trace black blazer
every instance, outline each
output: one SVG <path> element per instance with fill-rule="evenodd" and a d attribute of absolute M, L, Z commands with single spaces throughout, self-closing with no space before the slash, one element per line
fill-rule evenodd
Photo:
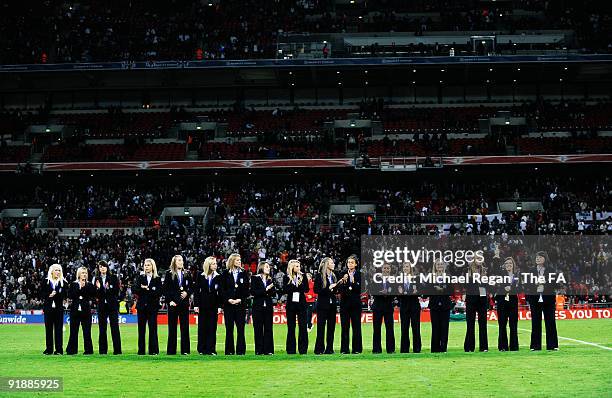
<path fill-rule="evenodd" d="M 272 310 L 273 306 L 272 298 L 276 296 L 276 289 L 271 278 L 267 278 L 265 285 L 263 279 L 259 275 L 251 276 L 250 292 L 253 297 L 253 310 L 257 310 L 268 309 Z M 274 286 L 272 288 L 266 291 L 266 287 L 270 285 Z"/>
<path fill-rule="evenodd" d="M 94 285 L 89 282 L 86 282 L 82 289 L 77 281 L 71 283 L 68 294 L 68 296 L 71 300 L 70 311 L 73 312 L 78 312 L 79 304 L 81 307 L 81 311 L 85 313 L 91 313 L 91 302 L 95 299 L 96 293 Z"/>
<path fill-rule="evenodd" d="M 54 289 L 53 288 L 51 282 L 47 280 L 46 283 L 43 283 L 40 290 L 40 295 L 44 302 L 43 306 L 44 312 L 53 311 L 53 303 L 55 303 L 55 310 L 63 310 L 63 301 L 67 296 L 67 292 L 69 289 L 69 284 L 65 281 L 63 281 L 63 287 L 58 283 Z M 52 299 L 49 296 L 53 290 L 57 291 L 55 295 Z"/>
<path fill-rule="evenodd" d="M 384 312 L 393 311 L 394 303 L 394 296 L 390 295 L 374 295 L 373 298 L 372 310 L 377 312 L 378 311 Z"/>
<path fill-rule="evenodd" d="M 440 286 L 443 290 L 439 290 L 438 294 L 429 296 L 429 301 L 428 308 L 431 310 L 446 311 L 452 309 L 453 305 L 450 295 L 452 294 L 452 288 L 450 284 L 435 284 L 432 286 Z"/>
<path fill-rule="evenodd" d="M 247 303 L 247 299 L 249 295 L 249 278 L 247 272 L 241 268 L 239 271 L 236 280 L 234 280 L 233 273 L 227 268 L 221 276 L 221 282 L 223 302 L 223 306 L 231 306 L 227 308 L 246 308 Z M 228 302 L 229 299 L 241 299 L 241 302 L 237 305 L 233 305 Z"/>
<path fill-rule="evenodd" d="M 217 310 L 222 304 L 221 279 L 221 275 L 215 272 L 212 276 L 210 284 L 207 277 L 201 273 L 198 273 L 194 290 L 194 306 L 201 307 L 200 312 L 204 308 Z"/>
<path fill-rule="evenodd" d="M 173 278 L 172 273 L 169 269 L 165 276 L 163 289 L 167 305 L 169 306 L 170 302 L 174 301 L 178 306 L 189 307 L 189 299 L 192 293 L 193 285 L 189 272 L 183 269 L 182 276 L 182 282 L 179 286 L 179 280 L 178 275 Z M 181 292 L 186 292 L 187 296 L 183 299 L 181 297 Z"/>
<path fill-rule="evenodd" d="M 513 282 L 509 284 L 505 283 L 501 284 L 496 284 L 494 287 L 495 299 L 496 301 L 500 300 L 504 300 L 507 293 L 512 301 L 512 296 L 517 300 L 517 295 L 520 290 L 519 274 L 513 274 Z M 505 291 L 507 286 L 511 290 Z"/>
<path fill-rule="evenodd" d="M 400 308 L 400 309 L 405 310 L 420 310 L 420 306 L 419 295 L 417 294 L 419 286 L 415 283 L 409 284 L 407 292 L 403 290 L 405 289 L 404 285 L 401 286 L 401 293 L 397 296 Z"/>
<path fill-rule="evenodd" d="M 535 293 L 538 285 L 537 283 L 530 283 L 526 284 L 530 289 L 530 293 L 533 293 L 526 296 L 526 301 L 531 305 L 536 305 L 539 301 L 540 295 L 542 295 L 543 303 L 546 304 L 552 304 L 556 303 L 556 293 L 557 285 L 554 283 L 548 283 L 549 272 L 556 272 L 553 266 L 549 266 L 544 268 L 544 276 L 547 282 L 543 284 L 543 291 L 540 293 Z M 535 266 L 530 272 L 534 274 L 538 274 Z"/>
<path fill-rule="evenodd" d="M 491 289 L 491 286 L 486 284 L 470 282 L 465 288 L 466 300 L 466 304 L 477 304 L 485 300 L 488 304 L 488 295 Z M 485 296 L 480 296 L 480 288 L 485 288 Z"/>
<path fill-rule="evenodd" d="M 134 292 L 138 297 L 136 307 L 138 311 L 142 311 L 157 312 L 159 309 L 160 298 L 163 293 L 162 283 L 161 278 L 152 276 L 150 283 L 147 283 L 147 276 L 143 273 L 136 278 L 134 288 Z M 147 285 L 148 289 L 141 288 L 142 285 Z"/>
<path fill-rule="evenodd" d="M 340 298 L 340 305 L 361 305 L 361 273 L 359 270 L 355 270 L 354 281 L 350 283 L 350 278 L 347 279 L 347 282 L 339 286 Z M 342 278 L 344 275 L 348 275 L 348 271 L 343 273 Z"/>
<path fill-rule="evenodd" d="M 93 285 L 96 286 L 96 281 L 100 281 L 100 289 L 96 288 L 97 295 L 98 301 L 98 307 L 105 305 L 114 310 L 118 310 L 119 304 L 119 281 L 116 275 L 112 274 L 107 274 L 106 281 L 108 288 L 103 285 L 101 276 L 95 276 Z"/>
<path fill-rule="evenodd" d="M 325 287 L 323 285 L 323 275 L 319 273 L 315 276 L 314 281 L 314 293 L 317 294 L 317 310 L 325 310 L 330 308 L 334 308 L 338 305 L 336 296 L 341 286 L 337 285 L 334 289 L 330 289 L 329 279 Z M 334 278 L 337 284 L 338 280 L 334 273 Z"/>
<path fill-rule="evenodd" d="M 304 273 L 302 280 L 300 284 L 296 286 L 289 278 L 286 274 L 284 277 L 283 282 L 283 292 L 287 295 L 287 299 L 286 306 L 287 310 L 297 311 L 305 309 L 307 305 L 306 300 L 305 294 L 309 289 L 307 277 Z M 293 292 L 297 292 L 299 296 L 299 302 L 293 302 Z"/>

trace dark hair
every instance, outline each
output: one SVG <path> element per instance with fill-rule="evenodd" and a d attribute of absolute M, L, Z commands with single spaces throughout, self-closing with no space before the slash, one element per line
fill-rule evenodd
<path fill-rule="evenodd" d="M 100 267 L 102 267 L 102 266 L 107 268 L 107 275 L 110 275 L 110 270 L 106 261 L 102 260 L 101 260 L 97 262 L 96 270 L 95 271 L 97 277 L 100 273 Z"/>
<path fill-rule="evenodd" d="M 538 251 L 535 256 L 536 257 L 540 256 L 544 258 L 545 260 L 544 264 L 546 265 L 549 261 L 549 259 L 548 255 L 546 251 Z M 534 262 L 535 260 L 535 258 L 534 257 Z"/>
<path fill-rule="evenodd" d="M 356 264 L 356 268 L 359 267 L 359 262 L 358 258 L 356 254 L 352 254 L 347 258 L 346 263 L 347 264 L 350 259 L 352 259 L 354 260 Z"/>

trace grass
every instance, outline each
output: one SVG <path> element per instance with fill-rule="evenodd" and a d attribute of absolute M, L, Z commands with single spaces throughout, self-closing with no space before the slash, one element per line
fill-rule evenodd
<path fill-rule="evenodd" d="M 118 396 L 135 397 L 158 396 L 237 396 L 244 397 L 267 396 L 347 396 L 358 397 L 406 396 L 483 397 L 487 396 L 580 397 L 612 397 L 612 350 L 560 338 L 560 352 L 529 352 L 529 321 L 520 321 L 519 326 L 520 352 L 496 352 L 497 323 L 489 322 L 489 340 L 491 351 L 486 353 L 463 353 L 465 322 L 451 322 L 448 354 L 429 354 L 430 323 L 422 324 L 423 354 L 371 354 L 371 325 L 364 325 L 364 354 L 320 356 L 312 355 L 316 328 L 309 335 L 309 354 L 305 356 L 287 356 L 284 351 L 286 327 L 282 325 L 275 326 L 276 355 L 272 357 L 253 356 L 253 335 L 251 326 L 247 325 L 247 355 L 243 357 L 223 357 L 224 327 L 218 329 L 218 357 L 199 356 L 195 354 L 197 330 L 191 326 L 192 355 L 168 357 L 164 354 L 154 357 L 136 355 L 137 328 L 132 325 L 122 325 L 121 330 L 124 355 L 120 356 L 43 356 L 45 328 L 41 325 L 0 325 L 0 377 L 64 377 L 64 393 L 45 393 L 49 396 Z M 560 336 L 612 347 L 612 319 L 593 320 L 565 320 L 557 323 Z M 160 350 L 165 352 L 166 326 L 160 325 Z M 28 392 L 12 394 L 19 397 L 46 395 Z M 97 325 L 93 326 L 94 349 L 97 350 Z M 339 352 L 339 328 L 337 328 L 335 351 Z M 399 352 L 399 325 L 396 325 L 396 344 Z M 0 397 L 10 395 L 0 392 Z"/>

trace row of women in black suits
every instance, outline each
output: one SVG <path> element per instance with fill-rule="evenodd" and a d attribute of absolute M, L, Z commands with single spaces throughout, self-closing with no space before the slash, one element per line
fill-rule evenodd
<path fill-rule="evenodd" d="M 160 295 L 165 295 L 168 308 L 168 333 L 167 354 L 176 354 L 177 322 L 181 325 L 181 354 L 189 354 L 189 297 L 194 293 L 194 311 L 199 313 L 198 332 L 198 353 L 215 354 L 218 308 L 224 308 L 226 334 L 225 355 L 243 355 L 246 350 L 244 331 L 247 297 L 253 296 L 253 320 L 256 354 L 270 354 L 274 352 L 272 329 L 273 305 L 272 299 L 278 292 L 271 279 L 271 266 L 264 261 L 259 265 L 257 275 L 250 278 L 241 267 L 240 256 L 234 253 L 228 259 L 226 271 L 221 275 L 216 272 L 216 258 L 206 258 L 203 271 L 192 284 L 189 274 L 183 272 L 182 256 L 174 256 L 163 285 L 152 259 L 145 259 L 143 273 L 137 278 L 134 288 L 138 298 L 138 354 L 145 354 L 145 339 L 147 325 L 149 330 L 149 354 L 158 355 L 157 318 Z M 91 301 L 97 298 L 100 318 L 99 353 L 107 353 L 106 327 L 110 318 L 114 354 L 122 353 L 118 322 L 118 279 L 109 273 L 105 262 L 100 262 L 94 284 L 87 282 L 87 268 L 79 268 L 76 281 L 72 282 L 66 294 L 60 265 L 53 265 L 49 271 L 48 283 L 43 286 L 47 346 L 44 354 L 62 354 L 63 299 L 67 296 L 72 300 L 70 308 L 70 336 L 67 354 L 76 353 L 79 324 L 83 329 L 85 354 L 93 353 L 91 338 Z M 351 256 L 346 263 L 348 271 L 338 279 L 334 271 L 335 265 L 331 258 L 323 258 L 313 288 L 317 294 L 317 335 L 315 354 L 332 354 L 338 294 L 340 298 L 341 336 L 341 353 L 360 353 L 362 349 L 361 328 L 361 275 L 357 268 L 357 257 Z M 286 352 L 296 354 L 295 328 L 298 323 L 297 352 L 305 354 L 308 348 L 305 294 L 308 290 L 308 282 L 301 272 L 299 260 L 290 260 L 281 293 L 287 294 L 287 327 Z M 495 296 L 499 319 L 498 350 L 518 350 L 518 302 L 516 284 L 499 287 Z M 463 347 L 466 352 L 475 350 L 475 318 L 478 313 L 480 351 L 488 351 L 486 320 L 488 301 L 484 286 L 470 285 L 466 293 L 467 332 Z M 410 352 L 409 328 L 413 334 L 413 352 L 421 352 L 420 321 L 420 306 L 415 286 L 407 284 L 399 288 L 407 293 L 399 296 L 401 327 L 401 353 Z M 432 328 L 431 352 L 446 352 L 451 306 L 449 285 L 438 285 L 439 294 L 430 296 L 429 303 Z M 541 349 L 541 315 L 543 311 L 547 330 L 547 349 L 558 348 L 554 315 L 554 295 L 544 291 L 541 295 L 528 296 L 533 315 L 531 350 Z M 373 353 L 381 353 L 381 327 L 384 320 L 386 332 L 386 352 L 395 352 L 393 321 L 393 296 L 374 294 L 373 313 Z M 516 265 L 511 257 L 502 263 L 509 274 L 516 274 Z M 433 272 L 444 273 L 443 264 L 435 264 Z M 349 330 L 353 330 L 351 350 L 349 350 Z M 510 342 L 505 328 L 510 324 Z M 233 336 L 234 327 L 237 331 L 236 345 Z"/>
<path fill-rule="evenodd" d="M 114 354 L 121 354 L 121 341 L 118 323 L 118 305 L 119 282 L 117 277 L 109 272 L 107 263 L 101 260 L 97 266 L 97 271 L 92 283 L 88 281 L 88 270 L 84 267 L 78 268 L 76 281 L 69 284 L 64 280 L 62 266 L 54 263 L 49 269 L 47 281 L 41 288 L 41 297 L 45 300 L 43 304 L 46 334 L 46 347 L 43 353 L 47 355 L 63 355 L 63 301 L 67 298 L 71 299 L 70 310 L 70 332 L 66 353 L 72 355 L 77 353 L 79 328 L 83 329 L 84 347 L 84 354 L 93 354 L 93 346 L 91 336 L 91 305 L 95 299 L 98 304 L 99 339 L 99 354 L 108 354 L 107 330 L 109 319 L 110 323 Z"/>

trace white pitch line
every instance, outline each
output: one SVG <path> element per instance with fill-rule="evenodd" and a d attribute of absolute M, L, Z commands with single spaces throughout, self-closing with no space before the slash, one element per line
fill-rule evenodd
<path fill-rule="evenodd" d="M 612 347 L 609 347 L 605 346 L 595 343 L 585 341 L 567 337 L 559 336 L 558 334 L 558 339 L 561 339 L 575 342 L 596 347 L 599 348 L 612 351 Z M 517 330 L 519 330 L 531 333 L 531 329 L 528 329 L 517 327 Z M 499 328 L 499 326 L 495 324 L 492 324 L 488 323 L 489 326 L 493 326 Z M 547 334 L 543 330 L 543 335 Z"/>

